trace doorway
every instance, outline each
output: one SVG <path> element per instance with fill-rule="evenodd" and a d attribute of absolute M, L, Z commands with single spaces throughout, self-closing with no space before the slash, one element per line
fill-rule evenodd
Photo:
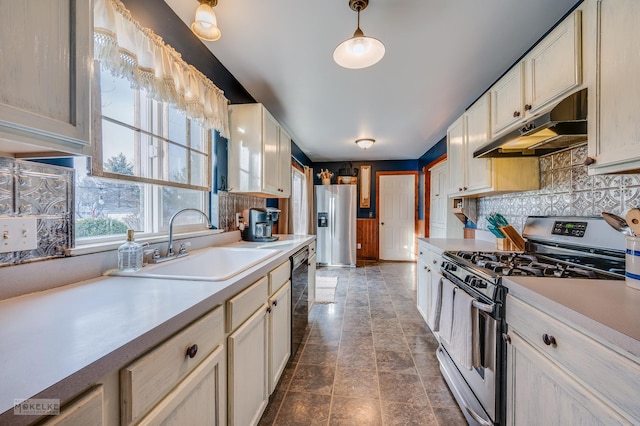
<path fill-rule="evenodd" d="M 417 217 L 417 191 L 418 177 L 417 172 L 377 172 L 378 203 L 379 257 L 382 260 L 411 261 L 415 260 L 415 229 Z"/>

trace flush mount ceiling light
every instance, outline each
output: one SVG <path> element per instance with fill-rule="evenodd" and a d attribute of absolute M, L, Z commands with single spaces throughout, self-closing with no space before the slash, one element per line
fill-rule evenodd
<path fill-rule="evenodd" d="M 359 25 L 360 19 L 360 11 L 365 9 L 368 6 L 369 0 L 349 0 L 349 7 L 358 13 L 358 21 L 357 28 L 352 38 L 348 39 L 337 46 L 333 54 L 334 61 L 340 66 L 351 69 L 358 69 L 368 67 L 376 63 L 381 60 L 385 53 L 385 48 L 383 43 L 374 38 L 365 36 Z"/>
<path fill-rule="evenodd" d="M 192 32 L 204 41 L 217 41 L 221 36 L 221 32 L 217 25 L 217 19 L 213 9 L 217 5 L 218 1 L 216 0 L 199 0 L 200 4 L 196 10 L 194 21 L 191 25 Z"/>
<path fill-rule="evenodd" d="M 375 139 L 369 138 L 363 138 L 355 141 L 356 144 L 361 148 L 365 150 L 369 148 L 375 143 Z"/>

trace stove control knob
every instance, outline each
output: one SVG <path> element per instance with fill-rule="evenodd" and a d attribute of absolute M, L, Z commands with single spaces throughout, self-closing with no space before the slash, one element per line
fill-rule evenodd
<path fill-rule="evenodd" d="M 455 265 L 451 263 L 443 263 L 444 270 L 447 271 L 456 271 L 457 269 L 456 265 Z"/>
<path fill-rule="evenodd" d="M 481 288 L 482 289 L 487 288 L 487 284 L 483 281 L 480 279 L 475 279 L 473 283 L 473 286 L 477 288 Z"/>

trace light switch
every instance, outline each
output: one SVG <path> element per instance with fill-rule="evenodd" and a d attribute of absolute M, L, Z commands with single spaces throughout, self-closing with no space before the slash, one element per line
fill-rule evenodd
<path fill-rule="evenodd" d="M 37 217 L 33 216 L 9 217 L 0 217 L 0 253 L 37 249 Z"/>

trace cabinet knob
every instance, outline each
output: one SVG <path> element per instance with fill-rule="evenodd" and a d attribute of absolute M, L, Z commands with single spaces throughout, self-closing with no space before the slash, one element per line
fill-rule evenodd
<path fill-rule="evenodd" d="M 424 253 L 421 251 L 418 253 L 421 255 Z"/>
<path fill-rule="evenodd" d="M 268 312 L 266 313 L 271 313 L 272 310 L 271 307 L 267 307 L 266 311 Z"/>
<path fill-rule="evenodd" d="M 502 336 L 503 341 L 508 344 L 511 344 L 511 338 L 507 333 L 503 333 Z"/>
<path fill-rule="evenodd" d="M 528 104 L 527 103 L 524 107 L 525 112 L 526 111 L 530 111 L 532 109 L 532 105 Z"/>
<path fill-rule="evenodd" d="M 520 111 L 514 111 L 513 116 L 514 117 L 519 117 L 521 115 Z"/>
<path fill-rule="evenodd" d="M 433 264 L 437 264 L 437 260 L 434 259 L 432 262 Z"/>
<path fill-rule="evenodd" d="M 277 300 L 274 300 L 273 302 L 273 306 L 277 306 Z"/>
<path fill-rule="evenodd" d="M 461 187 L 459 187 L 458 190 L 461 191 L 464 189 Z"/>
<path fill-rule="evenodd" d="M 586 157 L 586 158 L 583 163 L 585 166 L 589 166 L 595 163 L 596 162 L 595 158 L 591 157 Z"/>
<path fill-rule="evenodd" d="M 549 335 L 545 333 L 545 334 L 542 335 L 542 339 L 545 345 L 550 346 L 556 346 L 556 340 L 554 336 L 550 335 Z"/>
<path fill-rule="evenodd" d="M 464 188 L 463 186 L 463 190 L 467 191 L 465 190 L 469 189 L 465 186 Z"/>
<path fill-rule="evenodd" d="M 197 344 L 193 344 L 193 345 L 187 348 L 186 354 L 189 358 L 193 358 L 196 356 L 198 349 L 198 348 Z"/>
<path fill-rule="evenodd" d="M 384 225 L 384 222 L 381 222 L 381 225 Z"/>

